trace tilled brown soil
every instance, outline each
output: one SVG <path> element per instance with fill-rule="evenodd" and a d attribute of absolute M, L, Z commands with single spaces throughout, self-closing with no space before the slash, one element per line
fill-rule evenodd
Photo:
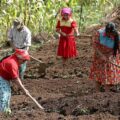
<path fill-rule="evenodd" d="M 44 111 L 40 110 L 33 102 L 30 98 L 26 97 L 21 91 L 13 91 L 13 95 L 11 100 L 11 104 L 12 114 L 9 118 L 1 114 L 0 120 L 120 120 L 120 93 L 111 91 L 112 92 L 100 92 L 95 90 L 95 85 L 94 81 L 89 81 L 89 71 L 92 59 L 92 48 L 90 44 L 90 39 L 81 39 L 77 41 L 77 48 L 79 53 L 77 58 L 70 60 L 64 74 L 62 72 L 62 62 L 60 58 L 56 57 L 57 41 L 53 46 L 49 43 L 41 47 L 36 51 L 31 51 L 31 55 L 45 62 L 47 68 L 45 73 L 43 66 L 36 61 L 32 60 L 28 63 L 28 67 L 25 75 L 26 79 L 23 82 L 25 86 L 36 99 L 45 109 Z M 41 66 L 43 68 L 41 71 Z"/>

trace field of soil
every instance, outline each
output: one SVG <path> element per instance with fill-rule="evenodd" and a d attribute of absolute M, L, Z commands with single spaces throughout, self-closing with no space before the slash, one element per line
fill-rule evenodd
<path fill-rule="evenodd" d="M 11 106 L 12 114 L 9 118 L 1 114 L 0 116 L 0 120 L 120 120 L 120 92 L 113 92 L 115 91 L 108 92 L 104 92 L 96 91 L 94 81 L 89 80 L 89 73 L 90 67 L 92 60 L 92 56 L 93 52 L 92 47 L 90 44 L 90 38 L 85 39 L 78 39 L 77 42 L 78 57 L 69 61 L 68 60 L 68 65 L 64 73 L 61 71 L 63 70 L 61 58 L 56 56 L 57 44 L 57 40 L 54 40 L 54 44 L 47 43 L 40 47 L 36 50 L 31 50 L 31 55 L 40 60 L 44 61 L 46 66 L 44 64 L 40 64 L 36 61 L 31 59 L 31 60 L 28 64 L 27 70 L 25 76 L 26 79 L 23 82 L 25 86 L 36 99 L 45 109 L 44 111 L 40 110 L 32 100 L 26 96 L 20 90 L 12 92 Z M 46 67 L 46 71 L 44 71 L 44 67 Z"/>

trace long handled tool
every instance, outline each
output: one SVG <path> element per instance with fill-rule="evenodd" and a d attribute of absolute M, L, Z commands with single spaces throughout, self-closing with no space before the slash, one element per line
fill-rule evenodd
<path fill-rule="evenodd" d="M 45 63 L 42 61 L 37 59 L 30 55 L 30 57 L 40 63 Z"/>
<path fill-rule="evenodd" d="M 36 104 L 40 109 L 44 110 L 44 109 L 36 100 L 36 99 L 31 96 L 30 93 L 27 93 L 27 94 Z M 37 59 L 30 55 L 31 58 L 39 62 L 40 63 L 44 64 L 42 61 Z"/>
<path fill-rule="evenodd" d="M 75 36 L 75 37 L 80 39 L 83 38 L 92 38 L 92 35 L 85 35 L 87 34 L 83 35 Z"/>
<path fill-rule="evenodd" d="M 46 63 L 45 63 L 42 61 L 38 59 L 33 57 L 33 56 L 30 55 L 31 58 L 39 63 L 39 73 L 44 73 L 45 74 L 46 73 L 46 69 L 47 67 Z"/>
<path fill-rule="evenodd" d="M 29 92 L 27 94 L 34 102 L 40 109 L 44 110 L 44 108 L 37 102 L 35 98 L 33 98 Z"/>
<path fill-rule="evenodd" d="M 85 38 L 92 38 L 92 35 L 80 34 L 82 35 L 76 36 L 75 34 L 75 38 L 80 38 L 78 39 Z M 68 35 L 65 37 L 74 36 L 72 35 Z"/>
<path fill-rule="evenodd" d="M 114 63 L 110 61 L 108 62 L 110 63 L 119 68 L 120 68 L 120 66 L 115 64 L 116 63 Z"/>

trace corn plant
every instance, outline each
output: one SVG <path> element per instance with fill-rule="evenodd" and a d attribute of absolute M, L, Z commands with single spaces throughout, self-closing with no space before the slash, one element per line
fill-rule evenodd
<path fill-rule="evenodd" d="M 17 17 L 21 17 L 23 19 L 24 23 L 24 24 L 28 26 L 34 35 L 35 34 L 41 32 L 45 32 L 49 34 L 54 34 L 55 30 L 56 22 L 56 17 L 55 17 L 59 10 L 60 9 L 63 7 L 71 7 L 73 11 L 73 18 L 76 19 L 77 22 L 81 31 L 87 26 L 91 24 L 97 23 L 101 22 L 99 20 L 106 15 L 104 14 L 108 12 L 113 8 L 113 7 L 118 5 L 120 3 L 119 0 L 0 0 L 0 41 L 5 41 L 7 38 L 7 32 L 11 26 L 12 24 L 13 19 Z"/>

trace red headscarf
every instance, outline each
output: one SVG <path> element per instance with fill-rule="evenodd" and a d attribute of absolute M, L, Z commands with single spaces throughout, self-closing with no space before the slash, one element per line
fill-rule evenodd
<path fill-rule="evenodd" d="M 30 56 L 27 50 L 20 49 L 16 49 L 14 54 L 18 57 L 17 58 L 24 60 L 30 60 Z"/>

